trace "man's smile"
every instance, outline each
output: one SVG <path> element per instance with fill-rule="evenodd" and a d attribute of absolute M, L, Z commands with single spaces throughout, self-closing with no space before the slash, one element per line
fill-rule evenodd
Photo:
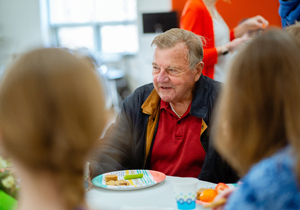
<path fill-rule="evenodd" d="M 166 90 L 172 89 L 172 87 L 168 86 L 159 86 L 161 89 Z"/>

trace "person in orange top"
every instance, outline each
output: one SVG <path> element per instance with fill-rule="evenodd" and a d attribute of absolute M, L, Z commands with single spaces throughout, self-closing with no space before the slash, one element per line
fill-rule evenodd
<path fill-rule="evenodd" d="M 242 43 L 248 39 L 247 32 L 261 29 L 267 27 L 269 23 L 261 16 L 257 16 L 249 18 L 242 22 L 236 27 L 230 31 L 227 25 L 217 10 L 215 5 L 218 0 L 188 0 L 185 5 L 180 22 L 180 28 L 188 30 L 202 36 L 206 39 L 206 43 L 204 46 L 204 57 L 203 61 L 205 65 L 202 74 L 218 81 L 224 82 L 226 75 L 225 69 L 226 63 L 231 56 L 227 53 L 233 51 Z"/>

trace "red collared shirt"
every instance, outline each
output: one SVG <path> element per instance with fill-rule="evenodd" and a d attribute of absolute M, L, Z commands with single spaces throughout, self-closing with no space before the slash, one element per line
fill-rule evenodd
<path fill-rule="evenodd" d="M 172 110 L 170 104 L 161 100 L 160 105 L 160 112 L 158 128 L 151 155 L 151 169 L 163 172 L 167 175 L 185 177 L 197 177 L 200 173 L 206 153 L 200 141 L 202 119 L 191 115 L 190 112 L 191 103 L 189 106 L 187 111 L 179 118 Z"/>

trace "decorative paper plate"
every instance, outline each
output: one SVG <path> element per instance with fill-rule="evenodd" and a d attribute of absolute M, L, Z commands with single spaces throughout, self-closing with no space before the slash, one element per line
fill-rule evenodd
<path fill-rule="evenodd" d="M 149 187 L 157 184 L 163 181 L 166 177 L 164 173 L 156 171 L 150 170 L 121 170 L 123 171 L 118 171 L 106 173 L 98 176 L 92 179 L 92 182 L 95 186 L 100 187 L 107 189 L 114 190 L 135 190 Z M 118 176 L 118 180 L 124 180 L 124 176 L 126 175 L 139 174 L 143 174 L 143 178 L 133 179 L 126 180 L 131 184 L 127 186 L 118 186 L 106 185 L 105 176 L 108 174 L 115 174 Z"/>

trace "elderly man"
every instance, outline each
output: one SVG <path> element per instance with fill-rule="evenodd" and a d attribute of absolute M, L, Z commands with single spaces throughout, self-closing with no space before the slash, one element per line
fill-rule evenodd
<path fill-rule="evenodd" d="M 181 29 L 172 29 L 157 36 L 152 43 L 155 48 L 153 60 L 153 83 L 145 85 L 136 89 L 133 94 L 129 96 L 123 101 L 121 111 L 114 124 L 110 126 L 105 135 L 99 142 L 90 165 L 91 177 L 110 171 L 129 169 L 148 169 L 160 171 L 168 175 L 186 177 L 197 177 L 203 180 L 214 182 L 237 182 L 237 176 L 209 145 L 210 139 L 209 131 L 211 126 L 211 116 L 220 87 L 220 83 L 201 75 L 204 64 L 202 60 L 203 56 L 203 49 L 200 37 L 191 32 Z"/>

